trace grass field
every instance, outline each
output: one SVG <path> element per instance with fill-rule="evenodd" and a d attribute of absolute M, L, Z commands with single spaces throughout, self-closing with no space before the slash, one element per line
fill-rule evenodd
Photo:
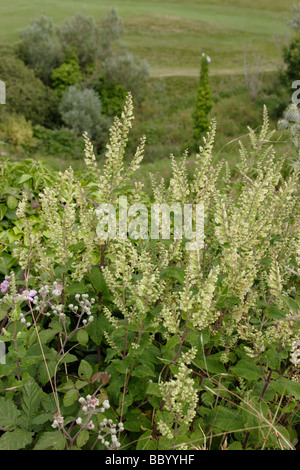
<path fill-rule="evenodd" d="M 88 0 L 84 2 L 76 0 L 31 0 L 30 2 L 22 0 L 0 1 L 0 42 L 12 43 L 18 39 L 18 31 L 27 26 L 30 21 L 42 13 L 51 16 L 58 25 L 78 11 L 93 15 L 96 19 L 104 15 L 112 6 L 116 7 L 125 24 L 124 40 L 132 52 L 138 57 L 148 59 L 153 76 L 176 75 L 198 75 L 200 54 L 204 51 L 212 58 L 211 74 L 224 74 L 241 73 L 243 69 L 244 54 L 250 55 L 254 52 L 262 57 L 262 67 L 266 70 L 273 70 L 278 63 L 280 56 L 279 44 L 286 39 L 289 33 L 287 19 L 291 17 L 291 10 L 294 0 L 281 1 L 277 0 L 223 0 L 150 0 L 128 0 L 100 1 Z"/>

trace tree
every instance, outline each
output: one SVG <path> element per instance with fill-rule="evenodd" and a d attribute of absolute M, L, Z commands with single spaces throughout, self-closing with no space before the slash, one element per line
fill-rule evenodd
<path fill-rule="evenodd" d="M 116 9 L 112 8 L 105 18 L 101 19 L 100 28 L 101 53 L 101 58 L 103 59 L 112 53 L 111 49 L 114 42 L 120 39 L 124 31 L 124 27 L 122 19 L 120 18 Z"/>
<path fill-rule="evenodd" d="M 111 55 L 105 59 L 102 65 L 104 83 L 114 87 L 121 85 L 125 90 L 130 91 L 136 100 L 140 101 L 142 98 L 145 86 L 149 77 L 149 66 L 146 60 L 136 61 L 132 55 L 125 51 L 119 55 Z"/>
<path fill-rule="evenodd" d="M 19 45 L 18 54 L 25 64 L 33 68 L 37 76 L 42 79 L 45 83 L 49 84 L 50 76 L 52 72 L 62 61 L 59 42 L 57 40 L 54 24 L 52 19 L 41 14 L 40 18 L 34 19 L 27 28 L 20 32 L 21 43 Z"/>
<path fill-rule="evenodd" d="M 196 106 L 195 110 L 193 114 L 194 124 L 194 138 L 196 142 L 199 142 L 204 132 L 208 131 L 210 125 L 210 121 L 208 115 L 212 108 L 213 104 L 212 91 L 209 82 L 209 64 L 211 59 L 203 53 L 201 63 L 200 77 L 197 96 Z"/>
<path fill-rule="evenodd" d="M 100 36 L 100 31 L 93 17 L 79 13 L 68 20 L 61 26 L 57 30 L 58 35 L 65 57 L 67 57 L 75 53 L 78 58 L 80 66 L 84 69 L 87 65 L 92 64 L 96 61 L 99 52 Z"/>
<path fill-rule="evenodd" d="M 288 46 L 284 47 L 283 52 L 283 58 L 286 65 L 286 69 L 283 74 L 284 81 L 288 81 L 288 87 L 290 88 L 293 80 L 299 79 L 300 73 L 300 33 L 299 31 L 296 33 L 294 33 Z"/>

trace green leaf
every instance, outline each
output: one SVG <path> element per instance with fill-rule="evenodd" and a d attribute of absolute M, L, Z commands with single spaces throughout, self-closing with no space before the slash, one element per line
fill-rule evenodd
<path fill-rule="evenodd" d="M 86 330 L 81 329 L 81 330 L 78 331 L 76 337 L 78 343 L 84 345 L 86 345 L 87 344 L 89 340 L 89 336 Z"/>
<path fill-rule="evenodd" d="M 27 382 L 23 389 L 23 395 L 21 403 L 22 413 L 20 418 L 18 422 L 21 426 L 27 430 L 31 429 L 33 419 L 35 418 L 41 403 L 42 395 L 42 391 L 39 387 L 34 380 L 29 380 L 31 381 Z"/>
<path fill-rule="evenodd" d="M 71 285 L 68 289 L 68 294 L 85 294 L 87 290 L 87 286 L 83 283 L 75 282 L 75 283 Z"/>
<path fill-rule="evenodd" d="M 139 432 L 141 428 L 141 411 L 139 410 L 132 410 L 126 414 L 126 419 L 124 423 L 124 428 L 129 431 L 135 432 Z"/>
<path fill-rule="evenodd" d="M 249 360 L 250 361 L 241 359 L 235 366 L 234 366 L 229 369 L 238 377 L 242 377 L 249 381 L 254 380 L 258 380 L 258 379 L 262 378 L 262 373 L 260 367 L 253 362 Z"/>
<path fill-rule="evenodd" d="M 89 324 L 86 330 L 92 340 L 96 345 L 96 346 L 100 346 L 102 343 L 104 331 L 108 330 L 109 324 L 109 323 L 107 319 L 102 315 L 98 316 L 95 316 L 93 321 Z"/>
<path fill-rule="evenodd" d="M 110 292 L 107 285 L 104 277 L 102 272 L 98 266 L 93 266 L 91 270 L 90 280 L 96 292 L 104 294 L 102 295 L 108 297 L 110 296 Z"/>
<path fill-rule="evenodd" d="M 243 450 L 242 445 L 242 443 L 237 441 L 232 442 L 230 445 L 229 445 L 227 450 Z"/>
<path fill-rule="evenodd" d="M 180 339 L 175 335 L 168 339 L 168 340 L 166 344 L 166 349 L 173 349 L 176 345 L 180 343 Z"/>
<path fill-rule="evenodd" d="M 149 377 L 155 377 L 156 375 L 155 373 L 148 365 L 144 364 L 135 367 L 131 375 L 139 378 Z"/>
<path fill-rule="evenodd" d="M 183 285 L 185 281 L 185 268 L 183 267 L 169 267 L 164 269 L 163 269 L 160 274 L 160 278 L 163 280 L 168 278 L 171 279 L 177 280 L 179 283 Z"/>
<path fill-rule="evenodd" d="M 48 328 L 43 330 L 39 333 L 39 334 L 42 344 L 46 344 L 48 343 L 58 334 L 59 330 L 57 329 Z"/>
<path fill-rule="evenodd" d="M 53 421 L 53 414 L 47 413 L 43 413 L 33 418 L 32 423 L 34 425 L 40 425 L 45 423 L 49 421 Z"/>
<path fill-rule="evenodd" d="M 66 407 L 70 406 L 78 400 L 78 391 L 75 389 L 70 389 L 72 390 L 68 390 L 64 396 L 63 401 L 64 406 Z"/>
<path fill-rule="evenodd" d="M 270 368 L 274 370 L 278 369 L 280 366 L 281 361 L 282 357 L 281 356 L 277 351 L 273 349 L 269 349 L 263 354 L 262 358 L 264 361 L 269 367 Z"/>
<path fill-rule="evenodd" d="M 276 320 L 279 320 L 286 317 L 285 313 L 280 310 L 276 305 L 272 305 L 267 308 L 268 316 L 268 318 Z"/>
<path fill-rule="evenodd" d="M 22 184 L 27 181 L 31 179 L 32 177 L 32 175 L 24 174 L 23 174 L 19 180 L 17 184 Z"/>
<path fill-rule="evenodd" d="M 153 395 L 154 395 L 158 397 L 162 397 L 162 392 L 158 383 L 150 383 L 146 391 L 146 394 Z"/>
<path fill-rule="evenodd" d="M 46 367 L 44 362 L 41 363 L 38 369 L 38 378 L 39 382 L 43 385 L 45 385 L 49 382 L 48 370 L 50 375 L 51 379 L 54 375 L 56 366 L 56 361 L 52 360 L 47 360 L 47 369 Z"/>
<path fill-rule="evenodd" d="M 89 438 L 89 433 L 87 429 L 83 429 L 78 436 L 76 440 L 77 445 L 80 449 L 82 447 L 88 442 Z"/>
<path fill-rule="evenodd" d="M 65 447 L 65 439 L 61 431 L 54 431 L 52 432 L 47 432 L 43 433 L 33 450 L 44 450 L 48 449 L 55 450 L 63 450 Z"/>
<path fill-rule="evenodd" d="M 0 364 L 0 378 L 1 378 L 10 374 L 16 367 L 16 365 L 14 364 Z M 0 417 L 1 415 L 1 408 L 0 410 Z M 1 428 L 1 423 L 0 426 Z"/>
<path fill-rule="evenodd" d="M 276 380 L 272 380 L 270 384 L 273 389 L 278 393 L 282 395 L 283 394 L 290 397 L 294 397 L 297 399 L 295 400 L 300 400 L 300 384 L 296 382 L 284 378 L 280 378 Z"/>
<path fill-rule="evenodd" d="M 63 364 L 73 363 L 78 361 L 78 358 L 74 355 L 70 353 L 68 353 L 61 359 L 60 363 Z"/>
<path fill-rule="evenodd" d="M 3 219 L 8 209 L 8 207 L 4 204 L 0 204 L 0 222 Z"/>
<path fill-rule="evenodd" d="M 112 397 L 114 399 L 113 400 L 117 401 L 119 396 L 120 389 L 124 386 L 124 382 L 125 382 L 124 376 L 116 374 L 115 375 L 115 376 L 111 378 L 110 383 L 107 389 L 108 393 L 108 395 Z"/>
<path fill-rule="evenodd" d="M 241 410 L 233 410 L 226 408 L 222 406 L 218 406 L 213 409 L 209 411 L 208 418 L 208 423 L 213 427 L 211 428 L 216 429 L 223 431 L 231 432 L 236 430 L 243 429 L 244 423 Z"/>
<path fill-rule="evenodd" d="M 16 211 L 14 210 L 8 209 L 5 214 L 6 218 L 7 218 L 12 221 L 14 221 L 18 220 L 18 218 L 16 214 Z"/>
<path fill-rule="evenodd" d="M 12 402 L 12 401 L 3 397 L 0 397 L 0 430 L 11 430 L 9 429 L 15 428 L 16 422 L 21 413 L 20 412 L 17 408 Z"/>
<path fill-rule="evenodd" d="M 284 302 L 285 302 L 289 309 L 297 313 L 299 311 L 300 307 L 297 301 L 290 297 L 283 295 L 281 297 Z"/>
<path fill-rule="evenodd" d="M 121 374 L 127 374 L 130 369 L 131 363 L 131 361 L 118 359 L 116 359 L 112 361 L 112 363 L 115 369 Z"/>
<path fill-rule="evenodd" d="M 136 450 L 156 450 L 157 448 L 157 440 L 152 438 L 152 431 L 147 431 L 141 435 L 138 441 L 137 445 Z"/>
<path fill-rule="evenodd" d="M 0 321 L 4 319 L 5 318 L 7 314 L 7 310 L 5 309 L 0 308 Z"/>
<path fill-rule="evenodd" d="M 119 393 L 119 406 L 117 410 L 117 413 L 121 414 L 122 412 L 123 417 L 127 414 L 128 408 L 132 405 L 133 401 L 133 396 L 130 394 L 125 395 L 125 398 L 124 395 L 121 393 Z"/>
<path fill-rule="evenodd" d="M 15 450 L 24 449 L 27 445 L 31 443 L 34 433 L 26 431 L 22 429 L 16 429 L 16 430 L 9 432 L 4 433 L 1 437 L 0 440 L 0 450 Z"/>
<path fill-rule="evenodd" d="M 220 360 L 220 355 L 218 352 L 217 354 L 209 356 L 204 358 L 203 356 L 195 359 L 195 364 L 202 369 L 205 370 L 213 374 L 217 374 L 226 373 L 226 370 L 223 364 Z"/>
<path fill-rule="evenodd" d="M 79 377 L 84 380 L 89 380 L 91 377 L 93 373 L 93 369 L 91 365 L 85 360 L 82 360 L 80 363 L 79 367 L 78 372 Z"/>
<path fill-rule="evenodd" d="M 18 200 L 13 196 L 10 196 L 8 197 L 6 202 L 9 209 L 13 210 L 17 208 L 18 204 Z"/>

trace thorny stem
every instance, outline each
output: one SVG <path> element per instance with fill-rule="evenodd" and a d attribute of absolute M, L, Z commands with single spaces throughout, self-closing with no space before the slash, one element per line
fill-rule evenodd
<path fill-rule="evenodd" d="M 18 381 L 20 381 L 21 380 L 20 365 L 19 357 L 17 355 L 16 359 L 17 367 L 17 373 Z M 14 345 L 16 353 L 18 353 L 17 341 L 16 336 L 16 321 L 14 321 Z"/>

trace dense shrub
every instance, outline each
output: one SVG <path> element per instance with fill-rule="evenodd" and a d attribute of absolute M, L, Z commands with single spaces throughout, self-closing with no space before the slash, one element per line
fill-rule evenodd
<path fill-rule="evenodd" d="M 127 94 L 126 90 L 121 84 L 114 85 L 108 84 L 110 83 L 105 83 L 103 78 L 101 77 L 98 81 L 93 87 L 98 94 L 101 100 L 102 107 L 102 111 L 105 115 L 110 116 L 120 116 L 124 105 Z"/>
<path fill-rule="evenodd" d="M 73 131 L 64 128 L 53 130 L 44 128 L 44 127 L 38 125 L 33 127 L 33 136 L 37 139 L 36 143 L 35 148 L 41 154 L 47 156 L 47 155 L 58 156 L 61 158 L 68 157 L 74 159 L 81 158 L 83 150 L 84 144 L 83 139 L 76 136 Z"/>
<path fill-rule="evenodd" d="M 33 133 L 31 123 L 27 121 L 23 115 L 17 115 L 7 114 L 4 119 L 0 120 L 0 134 L 1 138 L 11 143 L 16 145 L 29 146 L 33 144 Z"/>
<path fill-rule="evenodd" d="M 47 182 L 45 169 L 40 168 L 44 188 L 39 190 L 37 201 L 31 197 L 41 182 L 34 187 L 31 173 L 12 182 L 13 166 L 2 168 L 0 183 L 5 190 L 1 208 L 8 223 L 2 229 L 1 238 L 7 240 L 7 232 L 13 228 L 19 236 L 2 249 L 7 258 L 6 273 L 13 266 L 1 283 L 1 338 L 6 344 L 6 364 L 0 364 L 0 449 L 167 450 L 223 449 L 234 450 L 294 449 L 298 442 L 300 409 L 299 274 L 300 270 L 299 229 L 300 206 L 298 169 L 283 179 L 281 171 L 286 156 L 276 155 L 272 146 L 267 111 L 259 133 L 249 130 L 251 151 L 240 145 L 240 161 L 235 171 L 225 173 L 225 184 L 220 185 L 221 163 L 213 165 L 213 147 L 216 125 L 213 121 L 210 130 L 194 161 L 192 176 L 188 179 L 186 153 L 178 160 L 172 157 L 172 175 L 168 186 L 153 180 L 153 197 L 149 200 L 139 183 L 128 184 L 143 159 L 144 138 L 127 167 L 123 158 L 133 118 L 132 101 L 129 95 L 123 114 L 112 126 L 103 168 L 98 168 L 90 141 L 85 135 L 85 159 L 88 175 L 77 175 L 70 169 Z M 175 219 L 171 224 L 170 238 L 140 237 L 141 217 L 135 218 L 132 209 L 135 203 L 137 212 L 154 204 L 204 205 L 205 240 L 191 250 L 186 249 L 186 238 L 175 237 Z M 102 204 L 111 204 L 124 210 L 124 198 L 130 208 L 129 222 L 135 236 L 128 236 L 125 224 L 119 220 L 124 237 L 103 236 L 99 230 L 103 223 Z"/>
<path fill-rule="evenodd" d="M 98 145 L 102 144 L 107 137 L 108 121 L 102 114 L 101 102 L 96 92 L 91 89 L 80 89 L 73 86 L 66 90 L 62 98 L 59 108 L 63 121 L 67 127 L 74 130 L 78 135 L 82 135 L 86 131 L 91 139 L 95 140 Z"/>
<path fill-rule="evenodd" d="M 40 205 L 38 201 L 40 191 L 46 186 L 51 186 L 54 182 L 58 180 L 58 174 L 54 172 L 42 161 L 34 161 L 29 159 L 25 159 L 20 162 L 12 162 L 7 158 L 0 157 L 1 176 L 0 179 L 0 191 L 1 195 L 0 204 L 0 272 L 3 276 L 8 275 L 13 267 L 19 273 L 19 268 L 14 257 L 13 258 L 11 249 L 16 241 L 22 239 L 22 232 L 16 212 L 17 207 L 22 198 L 23 191 L 28 195 L 30 203 L 30 214 L 32 222 L 38 222 L 37 215 L 40 209 Z"/>
<path fill-rule="evenodd" d="M 35 76 L 33 71 L 26 67 L 22 61 L 11 55 L 5 55 L 0 62 L 0 77 L 6 84 L 6 110 L 10 112 L 22 114 L 25 118 L 33 123 L 46 124 L 53 121 L 57 107 L 57 97 L 55 93 L 44 85 L 40 79 Z"/>
<path fill-rule="evenodd" d="M 60 96 L 65 89 L 71 86 L 79 83 L 84 80 L 84 76 L 82 73 L 79 65 L 79 61 L 77 56 L 73 54 L 65 60 L 65 62 L 57 68 L 52 71 L 51 78 L 51 84 L 54 89 L 57 90 Z"/>

